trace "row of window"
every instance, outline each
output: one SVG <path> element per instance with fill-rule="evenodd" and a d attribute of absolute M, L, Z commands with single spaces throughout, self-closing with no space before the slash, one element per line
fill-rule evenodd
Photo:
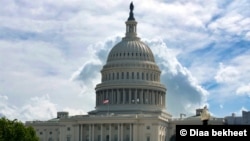
<path fill-rule="evenodd" d="M 70 127 L 67 127 L 67 131 L 70 131 Z M 51 130 L 49 133 L 50 135 L 54 133 L 52 132 Z M 42 133 L 44 132 L 39 132 L 40 135 L 44 134 Z M 58 131 L 58 129 L 55 129 L 55 131 Z M 37 129 L 37 131 L 38 131 L 38 130 Z"/>
<path fill-rule="evenodd" d="M 89 126 L 88 126 L 84 129 L 87 131 L 89 131 Z M 118 126 L 116 126 L 115 125 L 114 130 L 118 130 Z M 128 126 L 124 127 L 128 130 L 131 128 Z M 97 129 L 100 130 L 101 130 L 101 126 L 98 126 Z M 105 126 L 107 127 L 104 129 L 109 130 L 109 126 Z"/>
<path fill-rule="evenodd" d="M 155 74 L 157 73 L 153 73 L 137 72 L 114 72 L 110 73 L 104 73 L 102 77 L 102 81 L 114 80 L 129 79 L 145 80 L 154 81 L 160 81 L 159 78 L 160 78 L 159 73 Z"/>
<path fill-rule="evenodd" d="M 89 131 L 89 127 L 87 124 L 87 127 L 86 125 L 84 129 L 87 131 Z M 125 129 L 129 130 L 130 128 L 130 126 L 124 126 Z M 106 130 L 110 130 L 108 129 L 111 127 L 107 126 L 103 128 L 106 128 Z M 149 124 L 148 126 L 144 127 L 149 130 L 150 128 Z M 97 129 L 100 130 L 101 130 L 101 126 L 97 126 Z M 117 130 L 118 130 L 118 126 L 115 126 L 114 129 Z"/>
<path fill-rule="evenodd" d="M 152 56 L 146 53 L 127 53 L 123 52 L 125 53 L 120 53 L 112 54 L 111 53 L 110 58 L 114 58 L 117 57 L 115 58 L 120 57 L 126 57 L 124 56 L 131 57 L 129 56 L 134 57 L 138 57 L 136 56 L 140 57 L 144 57 L 144 58 L 148 57 L 152 57 Z"/>

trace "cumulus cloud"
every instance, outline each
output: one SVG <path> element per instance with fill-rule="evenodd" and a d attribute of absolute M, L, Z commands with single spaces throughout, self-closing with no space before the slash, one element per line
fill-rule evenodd
<path fill-rule="evenodd" d="M 86 109 L 82 109 L 81 107 L 81 109 L 77 109 L 68 107 L 66 107 L 62 110 L 64 111 L 68 111 L 69 112 L 69 116 L 80 115 L 86 115 L 87 113 Z"/>
<path fill-rule="evenodd" d="M 215 80 L 216 78 L 217 82 L 222 83 L 227 83 L 234 82 L 238 79 L 238 75 L 240 75 L 239 71 L 234 67 L 232 66 L 224 66 L 221 62 L 220 64 L 220 68 L 217 73 L 215 77 Z"/>
<path fill-rule="evenodd" d="M 12 104 L 8 102 L 8 97 L 5 95 L 0 95 L 0 115 L 3 116 L 13 119 L 14 119 L 19 115 L 15 112 L 17 112 L 17 107 L 13 106 L 15 105 L 10 105 Z"/>
<path fill-rule="evenodd" d="M 29 101 L 22 106 L 18 107 L 14 106 L 13 107 L 9 100 L 8 102 L 8 97 L 6 96 L 0 96 L 0 113 L 10 119 L 14 119 L 18 118 L 18 120 L 25 122 L 25 120 L 34 120 L 34 118 L 40 119 L 44 120 L 45 119 L 51 118 L 56 116 L 53 115 L 56 114 L 56 105 L 51 102 L 48 96 L 49 95 L 45 95 L 41 97 L 34 97 L 29 99 Z"/>
<path fill-rule="evenodd" d="M 21 106 L 20 113 L 21 119 L 36 120 L 45 120 L 49 119 L 54 118 L 56 117 L 57 107 L 58 106 L 53 103 L 52 103 L 48 94 L 47 94 L 40 97 L 34 97 L 30 98 L 29 102 L 27 102 L 22 108 Z M 34 119 L 34 117 L 36 118 L 38 119 Z"/>
<path fill-rule="evenodd" d="M 244 95 L 245 94 L 249 96 L 250 96 L 250 83 L 247 85 L 245 85 L 240 87 L 236 90 L 236 94 L 240 95 Z"/>
<path fill-rule="evenodd" d="M 191 72 L 180 63 L 176 57 L 176 53 L 172 50 L 168 48 L 164 42 L 163 43 L 161 39 L 158 39 L 154 40 L 150 40 L 146 41 L 151 48 L 155 56 L 156 60 L 156 62 L 159 66 L 162 71 L 161 81 L 166 85 L 167 89 L 167 94 L 166 98 L 167 104 L 167 111 L 174 116 L 179 116 L 180 113 L 184 113 L 188 115 L 191 115 L 195 113 L 195 109 L 199 108 L 205 104 L 206 104 L 207 97 L 209 93 L 209 92 L 201 86 Z"/>

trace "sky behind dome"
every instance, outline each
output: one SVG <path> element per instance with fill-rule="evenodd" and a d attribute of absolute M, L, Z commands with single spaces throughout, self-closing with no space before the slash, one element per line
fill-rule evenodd
<path fill-rule="evenodd" d="M 23 121 L 32 120 L 46 120 L 56 117 L 56 111 L 68 111 L 70 115 L 85 114 L 95 108 L 95 86 L 102 81 L 100 71 L 105 63 L 109 52 L 116 43 L 120 42 L 125 35 L 125 22 L 129 16 L 129 5 L 131 1 L 118 0 L 114 1 L 108 0 L 99 1 L 95 0 L 90 1 L 84 0 L 37 0 L 33 2 L 26 0 L 1 0 L 0 5 L 4 5 L 0 10 L 0 116 L 5 116 L 11 119 L 18 119 Z M 138 36 L 151 48 L 157 63 L 161 70 L 161 82 L 167 87 L 166 106 L 168 112 L 177 118 L 182 112 L 188 116 L 194 115 L 196 109 L 207 105 L 211 113 L 217 117 L 224 117 L 235 113 L 240 117 L 242 110 L 250 110 L 250 15 L 250 0 L 211 0 L 207 1 L 201 0 L 163 0 L 134 0 L 134 16 L 137 22 Z"/>

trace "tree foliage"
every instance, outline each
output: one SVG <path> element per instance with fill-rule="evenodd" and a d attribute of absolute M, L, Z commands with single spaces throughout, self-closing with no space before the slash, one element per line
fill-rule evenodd
<path fill-rule="evenodd" d="M 26 126 L 21 122 L 15 119 L 16 120 L 10 120 L 4 117 L 3 117 L 1 118 L 0 119 L 0 141 L 37 141 L 39 140 L 37 136 L 36 135 L 34 128 L 30 126 Z"/>

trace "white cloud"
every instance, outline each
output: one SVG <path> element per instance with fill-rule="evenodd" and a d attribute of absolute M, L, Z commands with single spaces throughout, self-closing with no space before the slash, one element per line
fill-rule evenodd
<path fill-rule="evenodd" d="M 29 102 L 27 102 L 22 108 L 21 106 L 20 113 L 19 117 L 20 116 L 22 120 L 45 120 L 49 119 L 54 118 L 56 117 L 57 107 L 57 105 L 51 102 L 50 98 L 48 94 L 47 94 L 40 97 L 34 97 L 30 98 Z M 33 119 L 36 118 L 38 119 Z"/>
<path fill-rule="evenodd" d="M 31 120 L 46 120 L 54 118 L 56 118 L 56 113 L 59 111 L 65 111 L 69 112 L 70 115 L 85 114 L 86 114 L 86 109 L 82 108 L 83 109 L 80 109 L 69 107 L 69 105 L 65 105 L 65 107 L 61 108 L 60 109 L 60 105 L 55 104 L 48 94 L 47 94 L 40 96 L 32 97 L 26 101 L 23 105 L 19 107 L 13 106 L 12 105 L 10 101 L 8 101 L 8 97 L 0 95 L 0 114 L 1 116 L 5 116 L 10 119 L 14 119 L 19 118 L 17 119 L 23 122 Z"/>
<path fill-rule="evenodd" d="M 246 38 L 246 40 L 250 40 L 250 31 L 248 31 L 245 36 Z"/>
<path fill-rule="evenodd" d="M 219 83 L 227 83 L 234 82 L 238 80 L 238 76 L 240 75 L 239 71 L 233 66 L 224 66 L 221 62 L 220 64 L 220 68 L 217 73 L 215 77 L 216 81 Z"/>
<path fill-rule="evenodd" d="M 240 95 L 244 95 L 245 94 L 250 96 L 250 82 L 248 85 L 244 85 L 240 87 L 236 90 L 236 94 Z"/>
<path fill-rule="evenodd" d="M 66 107 L 62 110 L 64 111 L 68 111 L 69 112 L 69 116 L 80 115 L 84 115 L 88 113 L 86 111 L 82 109 L 78 109 L 67 107 Z"/>
<path fill-rule="evenodd" d="M 14 106 L 13 105 L 9 100 L 8 102 L 8 97 L 6 96 L 0 96 L 0 113 L 10 119 L 14 119 L 19 118 L 17 119 L 24 122 L 27 120 L 43 120 L 48 119 L 54 117 L 54 113 L 55 115 L 57 110 L 56 107 L 56 105 L 51 102 L 49 96 L 47 95 L 46 95 L 39 97 L 35 97 L 28 99 L 24 105 L 18 107 Z"/>
<path fill-rule="evenodd" d="M 218 95 L 216 96 L 223 96 L 219 99 L 223 99 L 225 100 L 235 96 L 236 94 L 237 96 L 244 95 L 249 95 L 249 83 L 250 81 L 247 79 L 245 79 L 250 77 L 249 71 L 250 72 L 249 62 L 248 55 L 249 57 L 249 52 L 245 52 L 240 55 L 233 58 L 225 64 L 224 63 L 220 63 L 220 67 L 215 76 L 215 79 L 218 84 L 222 84 L 223 87 L 219 87 L 214 90 L 215 91 L 217 91 Z"/>
<path fill-rule="evenodd" d="M 199 106 L 206 104 L 206 100 L 208 95 L 208 91 L 203 88 L 193 76 L 189 70 L 181 65 L 181 63 L 177 60 L 176 55 L 177 53 L 173 50 L 168 48 L 164 42 L 162 42 L 162 40 L 157 39 L 155 40 L 146 40 L 146 41 L 152 50 L 155 56 L 156 60 L 156 62 L 160 67 L 163 73 L 162 72 L 161 80 L 166 86 L 168 90 L 167 91 L 167 111 L 173 115 L 174 116 L 179 116 L 180 113 L 184 113 L 188 115 L 190 115 L 194 114 L 196 109 L 201 107 Z"/>
<path fill-rule="evenodd" d="M 8 98 L 9 100 L 8 96 L 4 95 L 0 95 L 0 115 L 3 116 L 7 117 L 11 119 L 16 119 L 14 118 L 18 117 L 18 114 L 16 113 L 17 107 L 16 107 L 8 102 Z"/>

